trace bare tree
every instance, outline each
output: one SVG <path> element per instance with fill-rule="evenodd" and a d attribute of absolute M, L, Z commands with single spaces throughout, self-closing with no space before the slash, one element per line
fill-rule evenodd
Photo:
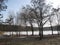
<path fill-rule="evenodd" d="M 14 13 L 13 12 L 9 12 L 9 15 L 5 22 L 9 25 L 11 26 L 14 25 Z M 13 33 L 12 31 L 12 35 L 13 37 Z M 12 27 L 11 30 L 13 31 Z"/>
<path fill-rule="evenodd" d="M 50 5 L 47 5 L 45 4 L 45 0 L 32 0 L 32 7 L 34 8 L 32 9 L 34 11 L 36 17 L 38 17 L 36 19 L 37 20 L 38 26 L 39 27 L 39 35 L 41 40 L 43 36 L 43 27 L 44 25 L 49 19 L 51 17 L 51 12 L 49 12 L 51 10 L 51 6 Z M 46 20 L 45 22 L 44 20 Z M 46 20 L 47 17 L 47 20 Z M 44 24 L 43 21 L 44 21 Z"/>
<path fill-rule="evenodd" d="M 33 14 L 34 16 L 33 12 L 29 12 L 28 18 L 30 19 L 28 21 L 31 27 L 32 35 L 33 37 L 34 33 L 33 34 L 34 30 L 33 27 L 34 29 L 33 25 L 34 19 L 33 18 Z"/>
<path fill-rule="evenodd" d="M 23 7 L 24 11 L 25 12 L 20 13 L 21 17 L 21 20 L 25 26 L 25 29 L 27 33 L 27 37 L 28 36 L 28 32 L 27 25 L 28 16 L 26 15 L 28 15 L 28 11 L 24 8 L 26 7 Z"/>
<path fill-rule="evenodd" d="M 6 0 L 0 0 L 0 12 L 6 10 L 7 8 L 6 4 L 4 4 L 8 1 Z"/>
<path fill-rule="evenodd" d="M 54 7 L 53 9 L 55 14 L 57 18 L 58 23 L 57 26 L 58 36 L 60 31 L 59 29 L 60 21 L 59 23 L 60 15 L 59 17 L 60 13 L 60 8 L 55 9 Z"/>
<path fill-rule="evenodd" d="M 4 21 L 10 25 L 14 25 L 14 13 L 13 12 L 9 12 L 8 18 Z"/>
<path fill-rule="evenodd" d="M 4 23 L 3 22 L 2 17 L 3 19 L 3 16 L 1 12 L 6 10 L 7 9 L 7 5 L 5 3 L 8 1 L 6 0 L 0 0 L 0 24 Z"/>
<path fill-rule="evenodd" d="M 50 10 L 51 12 L 51 5 L 47 4 L 49 5 L 46 5 L 44 0 L 32 0 L 31 3 L 32 1 L 32 6 L 30 6 L 28 5 L 25 9 L 24 7 L 25 11 L 23 9 L 24 13 L 23 11 L 22 14 L 21 14 L 23 18 L 22 17 L 23 21 L 25 19 L 24 23 L 25 21 L 25 25 L 28 21 L 30 23 L 32 32 L 33 32 L 33 22 L 36 22 L 38 24 L 39 32 L 40 39 L 42 39 L 43 35 L 43 27 L 47 21 L 52 17 L 50 16 L 54 16 L 53 11 L 51 14 Z M 24 16 L 23 17 L 23 15 L 24 15 Z M 50 22 L 51 22 L 51 21 L 50 20 Z M 32 35 L 33 35 L 33 34 L 32 33 Z"/>
<path fill-rule="evenodd" d="M 52 32 L 52 36 L 53 34 L 53 29 L 52 24 L 52 20 L 53 19 L 49 18 L 50 25 Z"/>

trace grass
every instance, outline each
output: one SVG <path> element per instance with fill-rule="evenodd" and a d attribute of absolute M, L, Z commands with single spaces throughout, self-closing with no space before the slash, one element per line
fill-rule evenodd
<path fill-rule="evenodd" d="M 24 39 L 17 38 L 13 39 L 15 38 L 11 39 L 13 38 L 7 39 L 1 39 L 0 41 L 0 45 L 60 45 L 60 36 L 56 36 L 58 37 L 46 38 L 41 39 L 43 40 L 39 40 L 39 38 L 22 38 Z"/>

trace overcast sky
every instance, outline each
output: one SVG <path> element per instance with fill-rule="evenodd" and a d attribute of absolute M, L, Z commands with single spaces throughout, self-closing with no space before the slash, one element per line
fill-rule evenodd
<path fill-rule="evenodd" d="M 60 6 L 60 0 L 47 0 L 48 3 L 53 3 L 53 7 L 58 8 L 56 7 Z"/>

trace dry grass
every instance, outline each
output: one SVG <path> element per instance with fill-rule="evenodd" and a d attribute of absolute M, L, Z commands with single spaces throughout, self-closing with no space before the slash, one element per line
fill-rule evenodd
<path fill-rule="evenodd" d="M 20 39 L 20 38 L 8 39 L 4 39 L 0 40 L 0 45 L 60 45 L 60 36 L 56 36 L 58 37 L 54 37 L 50 38 L 52 37 L 48 38 L 44 38 L 41 40 L 38 39 L 40 38 L 26 38 Z"/>

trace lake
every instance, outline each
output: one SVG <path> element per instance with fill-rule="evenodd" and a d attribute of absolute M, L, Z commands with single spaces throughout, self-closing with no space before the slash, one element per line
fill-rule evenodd
<path fill-rule="evenodd" d="M 20 34 L 21 35 L 27 35 L 28 32 L 28 35 L 32 35 L 32 31 L 22 31 L 20 32 L 13 32 L 14 35 L 16 35 L 16 33 Z M 52 34 L 52 31 L 43 31 L 43 35 L 48 35 Z M 6 32 L 2 35 L 11 35 L 13 33 L 11 32 Z M 33 31 L 34 35 L 39 35 L 39 31 L 34 31 L 34 33 Z M 53 34 L 58 34 L 58 31 L 53 31 Z"/>

